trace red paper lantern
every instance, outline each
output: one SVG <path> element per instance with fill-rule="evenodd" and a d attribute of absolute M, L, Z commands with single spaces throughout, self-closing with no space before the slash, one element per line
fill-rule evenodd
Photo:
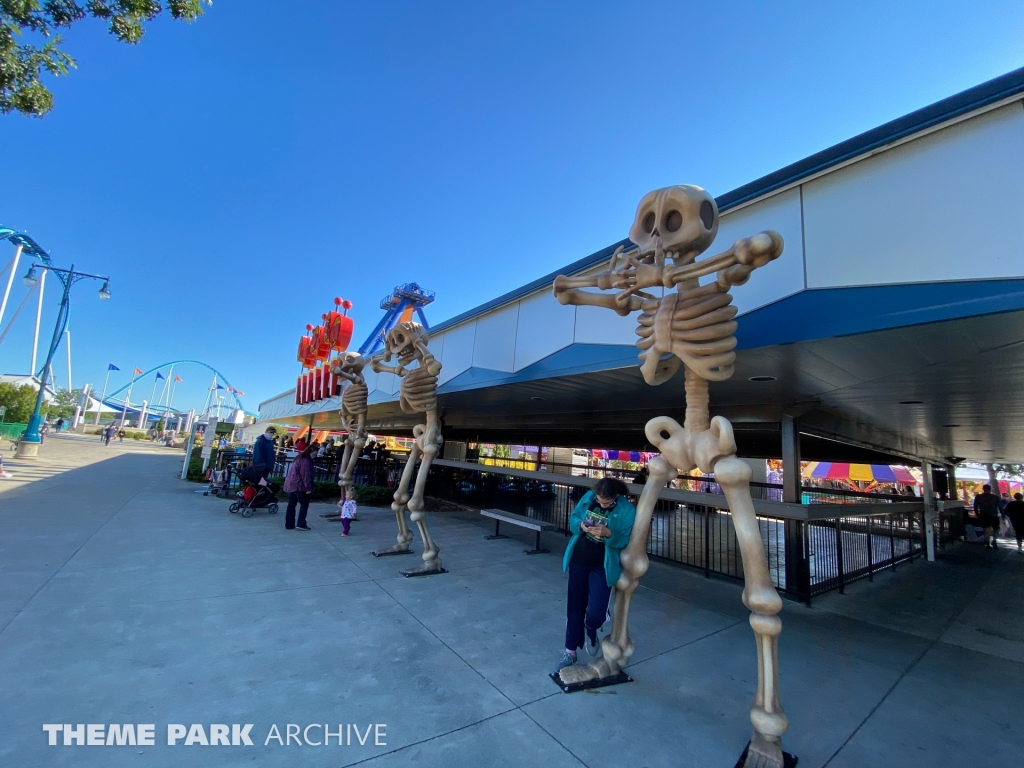
<path fill-rule="evenodd" d="M 309 367 L 307 361 L 309 357 L 312 340 L 311 336 L 302 336 L 300 340 L 298 348 L 297 359 L 304 367 Z"/>
<path fill-rule="evenodd" d="M 335 351 L 341 352 L 346 350 L 351 340 L 354 328 L 354 323 L 352 319 L 340 313 L 332 311 L 328 313 L 325 322 L 325 326 L 327 335 L 327 339 L 331 349 Z"/>

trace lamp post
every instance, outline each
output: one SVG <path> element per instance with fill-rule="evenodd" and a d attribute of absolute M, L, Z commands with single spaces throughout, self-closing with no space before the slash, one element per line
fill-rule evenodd
<path fill-rule="evenodd" d="M 55 329 L 46 359 L 41 370 L 39 390 L 33 412 L 29 419 L 24 435 L 20 440 L 16 456 L 20 458 L 37 458 L 40 442 L 41 409 L 44 399 L 45 389 L 53 358 L 67 324 L 71 286 L 81 279 L 96 279 L 104 281 L 99 293 L 99 298 L 104 301 L 111 297 L 108 277 L 74 271 L 74 265 L 69 269 L 57 268 L 48 263 L 38 263 L 31 266 L 23 279 L 27 287 L 33 287 L 38 279 L 36 270 L 39 266 L 45 271 L 53 271 L 64 286 Z"/>

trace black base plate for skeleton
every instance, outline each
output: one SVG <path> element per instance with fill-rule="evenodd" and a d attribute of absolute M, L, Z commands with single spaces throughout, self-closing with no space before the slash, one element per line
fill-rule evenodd
<path fill-rule="evenodd" d="M 610 686 L 635 681 L 628 674 L 621 672 L 611 677 L 595 679 L 579 683 L 567 684 L 563 684 L 558 672 L 548 675 L 552 680 L 560 689 L 564 693 L 572 693 L 585 690 Z"/>
<path fill-rule="evenodd" d="M 550 549 L 540 548 L 538 549 L 524 549 L 523 552 L 528 555 L 533 555 L 538 554 L 549 553 Z"/>
<path fill-rule="evenodd" d="M 448 573 L 448 570 L 442 568 L 438 570 L 414 572 L 412 569 L 400 572 L 406 578 L 442 574 Z"/>
<path fill-rule="evenodd" d="M 508 536 L 501 534 L 491 535 L 484 536 L 485 540 L 490 540 L 503 539 L 508 538 Z"/>
<path fill-rule="evenodd" d="M 784 768 L 795 768 L 799 759 L 788 752 L 783 752 L 784 764 Z M 744 763 L 746 760 L 749 747 L 749 741 L 735 766 L 735 768 L 743 768 Z"/>
<path fill-rule="evenodd" d="M 416 554 L 410 549 L 400 551 L 372 551 L 371 554 L 375 557 L 389 556 L 393 555 L 397 555 Z"/>

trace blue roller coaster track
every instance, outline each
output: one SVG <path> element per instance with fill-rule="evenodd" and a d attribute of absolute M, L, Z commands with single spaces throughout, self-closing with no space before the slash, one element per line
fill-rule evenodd
<path fill-rule="evenodd" d="M 188 364 L 201 366 L 212 372 L 217 378 L 218 382 L 224 385 L 226 392 L 228 387 L 232 387 L 232 391 L 227 392 L 233 399 L 235 407 L 244 411 L 244 405 L 225 376 L 213 367 L 203 362 L 194 360 L 175 360 L 154 367 L 135 377 L 134 384 L 138 384 L 149 376 L 168 367 Z M 103 404 L 109 407 L 120 409 L 124 407 L 124 397 L 117 399 L 118 395 L 126 392 L 132 384 L 131 382 L 108 394 L 103 400 Z M 149 411 L 154 412 L 154 404 L 148 404 Z M 129 406 L 130 410 L 138 411 L 138 406 Z M 156 411 L 163 411 L 168 409 L 161 407 Z M 137 402 L 141 405 L 141 400 Z"/>

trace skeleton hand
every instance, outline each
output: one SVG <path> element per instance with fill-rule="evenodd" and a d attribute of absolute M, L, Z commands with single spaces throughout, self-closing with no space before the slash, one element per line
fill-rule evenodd
<path fill-rule="evenodd" d="M 770 230 L 750 237 L 739 240 L 733 246 L 731 250 L 735 263 L 717 273 L 717 282 L 725 291 L 731 286 L 742 285 L 747 282 L 752 271 L 767 264 L 781 255 L 783 248 L 783 240 L 779 234 Z"/>
<path fill-rule="evenodd" d="M 624 257 L 627 264 L 612 273 L 612 287 L 618 289 L 629 289 L 633 290 L 658 286 L 662 286 L 663 264 L 643 262 L 630 255 Z"/>
<path fill-rule="evenodd" d="M 416 340 L 414 345 L 421 355 L 421 365 L 433 376 L 437 376 L 441 370 L 442 366 L 430 352 L 425 344 L 421 340 Z"/>

